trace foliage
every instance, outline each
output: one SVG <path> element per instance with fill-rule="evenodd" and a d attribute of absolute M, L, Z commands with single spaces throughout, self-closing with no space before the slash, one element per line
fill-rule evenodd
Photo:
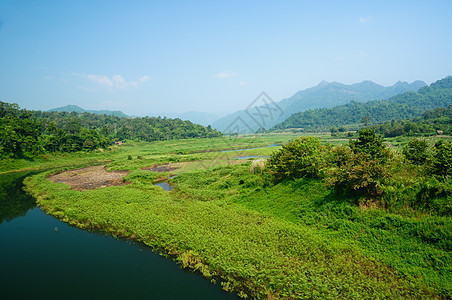
<path fill-rule="evenodd" d="M 306 176 L 317 177 L 320 173 L 320 166 L 322 162 L 321 149 L 320 141 L 318 139 L 311 137 L 300 137 L 285 145 L 283 145 L 281 149 L 272 155 L 268 162 L 268 166 L 278 181 Z"/>
<path fill-rule="evenodd" d="M 419 191 L 416 196 L 412 198 L 412 206 L 417 209 L 423 210 L 427 210 L 436 211 L 439 215 L 443 215 L 448 216 L 452 215 L 452 181 L 447 181 L 443 182 L 434 177 L 432 177 L 422 184 L 421 185 Z"/>
<path fill-rule="evenodd" d="M 20 111 L 17 105 L 0 102 L 0 158 L 17 157 L 21 157 L 29 155 L 34 155 L 42 153 L 43 149 L 39 142 L 39 140 L 41 133 L 41 125 L 32 117 L 31 113 L 25 110 Z"/>
<path fill-rule="evenodd" d="M 440 134 L 448 135 L 452 134 L 452 105 L 450 105 L 446 108 L 438 108 L 434 110 L 426 110 L 421 117 L 405 120 L 396 120 L 394 119 L 389 122 L 374 126 L 373 127 L 378 133 L 382 134 L 386 137 L 394 137 L 403 135 L 410 136 L 423 136 Z"/>
<path fill-rule="evenodd" d="M 353 155 L 349 161 L 345 163 L 342 168 L 337 168 L 332 171 L 328 179 L 330 184 L 334 185 L 337 190 L 346 192 L 349 195 L 364 197 L 368 199 L 379 199 L 383 194 L 382 186 L 384 182 L 390 175 L 387 170 L 385 165 L 379 161 L 374 159 L 369 159 L 369 157 L 361 153 Z"/>
<path fill-rule="evenodd" d="M 382 136 L 376 134 L 374 130 L 366 128 L 359 130 L 359 135 L 357 140 L 349 140 L 349 145 L 352 151 L 356 154 L 362 154 L 367 156 L 373 160 L 377 160 L 382 162 L 386 162 L 390 155 L 389 149 L 383 144 L 383 140 Z"/>
<path fill-rule="evenodd" d="M 206 127 L 179 119 L 153 118 L 146 117 L 142 118 L 127 118 L 110 115 L 100 115 L 88 113 L 80 113 L 28 111 L 21 108 L 16 104 L 11 104 L 0 101 L 0 159 L 5 158 L 34 157 L 39 154 L 61 152 L 90 151 L 101 148 L 106 149 L 112 144 L 111 140 L 119 140 L 132 139 L 148 141 L 195 138 L 216 137 L 221 136 L 220 132 L 213 130 L 210 126 Z"/>
<path fill-rule="evenodd" d="M 452 141 L 444 141 L 440 140 L 435 144 L 434 148 L 435 152 L 433 160 L 433 173 L 442 176 L 446 177 L 452 175 Z"/>
<path fill-rule="evenodd" d="M 108 137 L 113 140 L 129 140 L 152 141 L 176 139 L 218 137 L 222 135 L 219 131 L 213 129 L 209 126 L 207 127 L 178 119 L 170 119 L 158 117 L 151 117 L 129 118 L 106 114 L 100 115 L 92 113 L 60 112 L 46 112 L 37 111 L 33 113 L 42 124 L 44 130 L 50 130 L 54 123 L 59 128 L 72 128 L 76 131 L 78 127 L 82 127 L 95 130 Z"/>

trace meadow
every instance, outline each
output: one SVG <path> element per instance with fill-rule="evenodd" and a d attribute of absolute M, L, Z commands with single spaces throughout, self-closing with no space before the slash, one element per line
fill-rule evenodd
<path fill-rule="evenodd" d="M 267 173 L 254 168 L 257 158 L 269 156 L 280 148 L 274 145 L 285 144 L 299 135 L 293 134 L 267 134 L 254 136 L 160 141 L 149 143 L 130 142 L 104 151 L 98 150 L 90 153 L 47 156 L 32 160 L 11 160 L 2 170 L 38 170 L 51 169 L 25 179 L 26 190 L 37 199 L 38 205 L 48 213 L 70 224 L 86 230 L 100 230 L 115 236 L 137 240 L 177 261 L 183 267 L 198 272 L 227 291 L 236 292 L 241 298 L 272 299 L 404 298 L 452 298 L 452 221 L 449 215 L 414 210 L 406 207 L 391 210 L 371 205 L 356 205 L 356 199 L 337 192 L 318 178 L 298 178 L 277 183 L 270 181 Z M 123 180 L 131 184 L 78 191 L 63 183 L 53 183 L 47 178 L 52 174 L 86 166 L 103 164 L 110 170 L 128 170 Z M 345 136 L 332 139 L 329 134 L 319 134 L 322 143 L 340 144 L 349 142 Z M 173 188 L 169 193 L 154 184 L 158 179 L 172 177 L 168 182 Z M 400 138 L 387 141 L 395 152 L 408 141 Z M 168 171 L 156 172 L 149 170 L 158 166 L 170 167 Z M 236 159 L 242 156 L 258 156 L 250 159 Z"/>

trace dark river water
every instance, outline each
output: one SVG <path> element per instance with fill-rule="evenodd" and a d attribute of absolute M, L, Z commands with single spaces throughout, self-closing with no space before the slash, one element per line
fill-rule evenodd
<path fill-rule="evenodd" d="M 0 176 L 0 299 L 237 299 L 236 296 L 222 291 L 219 284 L 214 285 L 199 275 L 182 269 L 173 261 L 160 256 L 141 245 L 122 240 L 117 240 L 109 236 L 80 230 L 47 215 L 36 206 L 33 200 L 21 191 L 21 180 L 30 173 L 17 173 Z"/>

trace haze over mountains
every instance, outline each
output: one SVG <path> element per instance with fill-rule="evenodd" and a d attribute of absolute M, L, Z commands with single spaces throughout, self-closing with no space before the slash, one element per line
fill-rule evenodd
<path fill-rule="evenodd" d="M 373 100 L 382 100 L 409 91 L 416 91 L 420 88 L 426 86 L 426 83 L 422 81 L 415 81 L 411 83 L 403 82 L 398 82 L 391 86 L 385 87 L 370 81 L 363 81 L 359 83 L 348 85 L 337 82 L 329 82 L 323 81 L 316 86 L 299 91 L 289 98 L 278 101 L 275 99 L 270 99 L 271 104 L 278 108 L 278 114 L 271 115 L 271 118 L 267 118 L 265 124 L 260 123 L 258 124 L 243 110 L 238 111 L 223 117 L 219 115 L 204 112 L 190 111 L 183 113 L 153 113 L 151 112 L 147 115 L 157 117 L 178 118 L 206 126 L 211 125 L 221 131 L 227 131 L 229 126 L 238 118 L 247 125 L 242 132 L 253 132 L 257 130 L 261 127 L 268 129 L 282 122 L 294 114 L 311 109 L 320 108 L 329 108 L 346 104 L 353 100 L 361 102 L 365 102 Z M 61 111 L 82 113 L 85 112 L 97 114 L 104 114 L 125 117 L 131 117 L 120 111 L 104 110 L 87 110 L 75 105 L 65 105 L 67 106 L 47 110 L 61 112 Z"/>
<path fill-rule="evenodd" d="M 84 112 L 96 114 L 101 115 L 105 114 L 106 115 L 111 115 L 121 117 L 129 117 L 129 116 L 120 111 L 102 110 L 87 110 L 80 107 L 76 105 L 67 105 L 65 106 L 56 108 L 48 110 L 48 112 L 56 111 L 57 112 L 71 112 L 84 113 Z"/>
<path fill-rule="evenodd" d="M 404 92 L 411 91 L 416 91 L 420 88 L 426 86 L 426 83 L 422 81 L 415 81 L 411 83 L 403 82 L 398 82 L 391 86 L 385 87 L 370 81 L 363 81 L 359 83 L 348 85 L 337 82 L 329 82 L 323 81 L 314 87 L 299 91 L 289 98 L 278 101 L 272 104 L 276 105 L 280 113 L 276 113 L 267 118 L 264 125 L 261 121 L 259 124 L 254 120 L 243 110 L 238 111 L 222 118 L 213 123 L 212 127 L 222 131 L 228 130 L 233 123 L 239 118 L 247 126 L 242 130 L 245 132 L 255 131 L 261 127 L 268 129 L 290 117 L 293 114 L 310 109 L 321 108 L 330 108 L 336 106 L 345 104 L 353 100 L 361 102 L 365 102 L 373 100 L 383 100 Z M 268 110 L 264 106 L 260 106 L 260 111 L 265 112 Z"/>

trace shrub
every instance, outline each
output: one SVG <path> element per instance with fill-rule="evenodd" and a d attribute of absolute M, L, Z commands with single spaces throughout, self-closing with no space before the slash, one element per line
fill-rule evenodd
<path fill-rule="evenodd" d="M 452 215 L 452 184 L 450 181 L 442 182 L 438 181 L 434 176 L 427 181 L 421 185 L 421 188 L 417 195 L 413 200 L 412 206 L 419 209 L 426 209 L 435 211 L 441 215 Z"/>
<path fill-rule="evenodd" d="M 320 167 L 323 161 L 323 155 L 319 139 L 311 137 L 301 137 L 294 140 L 285 145 L 278 151 L 273 153 L 268 162 L 269 168 L 273 173 L 275 177 L 278 181 L 286 179 L 300 178 L 305 176 L 316 177 L 320 174 Z"/>
<path fill-rule="evenodd" d="M 354 194 L 356 196 L 362 196 L 368 199 L 377 199 L 383 194 L 384 190 L 382 187 L 383 182 L 390 177 L 390 175 L 385 165 L 377 160 L 369 160 L 367 155 L 360 153 L 347 157 L 347 162 L 341 162 L 342 166 L 334 169 L 330 172 L 330 176 L 328 182 L 334 186 L 336 190 Z"/>

